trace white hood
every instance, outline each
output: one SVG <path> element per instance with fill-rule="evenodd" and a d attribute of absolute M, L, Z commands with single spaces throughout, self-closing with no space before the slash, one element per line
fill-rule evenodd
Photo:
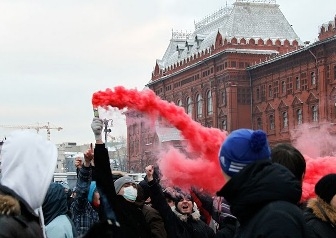
<path fill-rule="evenodd" d="M 31 209 L 36 210 L 41 206 L 53 176 L 57 161 L 57 149 L 54 144 L 37 134 L 26 130 L 28 131 L 16 131 L 10 134 L 5 141 L 2 147 L 1 155 L 2 159 L 2 166 L 1 164 L 2 173 L 1 184 L 11 189 L 27 202 Z"/>

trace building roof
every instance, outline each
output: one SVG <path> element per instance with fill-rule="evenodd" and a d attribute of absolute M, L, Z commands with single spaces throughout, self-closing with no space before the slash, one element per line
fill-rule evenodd
<path fill-rule="evenodd" d="M 234 37 L 238 39 L 245 38 L 246 40 L 253 39 L 257 41 L 259 39 L 276 41 L 278 39 L 282 42 L 287 39 L 290 43 L 295 40 L 303 44 L 279 8 L 275 0 L 237 0 L 232 6 L 223 8 L 199 22 L 195 23 L 195 30 L 193 33 L 173 32 L 170 42 L 161 60 L 156 60 L 160 68 L 165 68 L 203 51 L 208 50 L 215 44 L 217 34 L 220 33 L 222 36 L 230 41 Z"/>
<path fill-rule="evenodd" d="M 178 141 L 183 140 L 183 138 L 179 130 L 174 127 L 167 127 L 157 126 L 156 128 L 156 132 L 158 136 L 159 140 L 160 143 L 164 142 L 173 141 Z"/>

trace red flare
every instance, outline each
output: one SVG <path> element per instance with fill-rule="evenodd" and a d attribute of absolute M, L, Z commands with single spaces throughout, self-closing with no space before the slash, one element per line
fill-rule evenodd
<path fill-rule="evenodd" d="M 216 128 L 207 128 L 192 120 L 190 116 L 185 113 L 184 109 L 172 103 L 162 100 L 152 91 L 148 89 L 141 91 L 134 89 L 128 90 L 121 86 L 117 86 L 114 90 L 108 89 L 94 93 L 92 99 L 92 103 L 94 107 L 104 107 L 111 106 L 121 109 L 125 108 L 132 109 L 145 113 L 151 117 L 161 116 L 163 118 L 179 130 L 184 138 L 188 141 L 189 145 L 193 151 L 198 153 L 200 159 L 194 160 L 189 159 L 177 151 L 171 151 L 165 154 L 162 154 L 159 166 L 162 173 L 165 178 L 176 186 L 185 187 L 193 185 L 205 189 L 212 193 L 216 192 L 224 183 L 224 179 L 220 167 L 218 159 L 218 152 L 221 144 L 226 137 L 226 133 Z M 184 174 L 179 178 L 175 177 L 179 174 Z"/>

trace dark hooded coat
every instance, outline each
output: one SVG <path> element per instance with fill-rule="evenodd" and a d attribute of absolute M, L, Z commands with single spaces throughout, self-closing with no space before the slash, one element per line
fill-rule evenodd
<path fill-rule="evenodd" d="M 301 198 L 302 190 L 300 183 L 289 170 L 281 165 L 272 163 L 271 161 L 261 161 L 250 164 L 230 179 L 216 195 L 225 197 L 227 201 L 230 205 L 230 209 L 233 215 L 238 219 L 240 226 L 235 237 L 247 237 L 251 238 L 258 237 L 280 238 L 288 237 L 303 238 L 308 236 L 307 229 L 302 212 L 297 205 Z"/>

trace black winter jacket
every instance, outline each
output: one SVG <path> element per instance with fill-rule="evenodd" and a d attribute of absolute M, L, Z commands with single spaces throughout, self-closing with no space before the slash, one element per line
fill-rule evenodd
<path fill-rule="evenodd" d="M 307 228 L 303 216 L 303 212 L 297 205 L 301 197 L 302 190 L 299 182 L 289 170 L 281 165 L 273 163 L 269 161 L 261 161 L 250 164 L 230 179 L 216 195 L 225 197 L 229 204 L 232 214 L 237 217 L 240 224 L 235 237 L 254 238 L 254 237 L 271 238 L 282 238 L 287 237 L 304 238 L 308 236 Z"/>
<path fill-rule="evenodd" d="M 94 151 L 94 159 L 95 163 L 96 177 L 97 187 L 99 187 L 106 196 L 110 204 L 116 215 L 117 220 L 120 224 L 120 228 L 113 237 L 142 238 L 151 238 L 151 234 L 149 226 L 146 222 L 143 214 L 140 208 L 134 203 L 129 202 L 125 200 L 123 196 L 116 194 L 114 185 L 113 178 L 110 167 L 109 157 L 108 152 L 104 144 L 96 144 Z"/>
<path fill-rule="evenodd" d="M 43 238 L 43 233 L 41 227 L 39 223 L 39 219 L 24 201 L 17 195 L 13 191 L 6 187 L 0 185 L 0 238 L 14 237 L 19 238 Z"/>

